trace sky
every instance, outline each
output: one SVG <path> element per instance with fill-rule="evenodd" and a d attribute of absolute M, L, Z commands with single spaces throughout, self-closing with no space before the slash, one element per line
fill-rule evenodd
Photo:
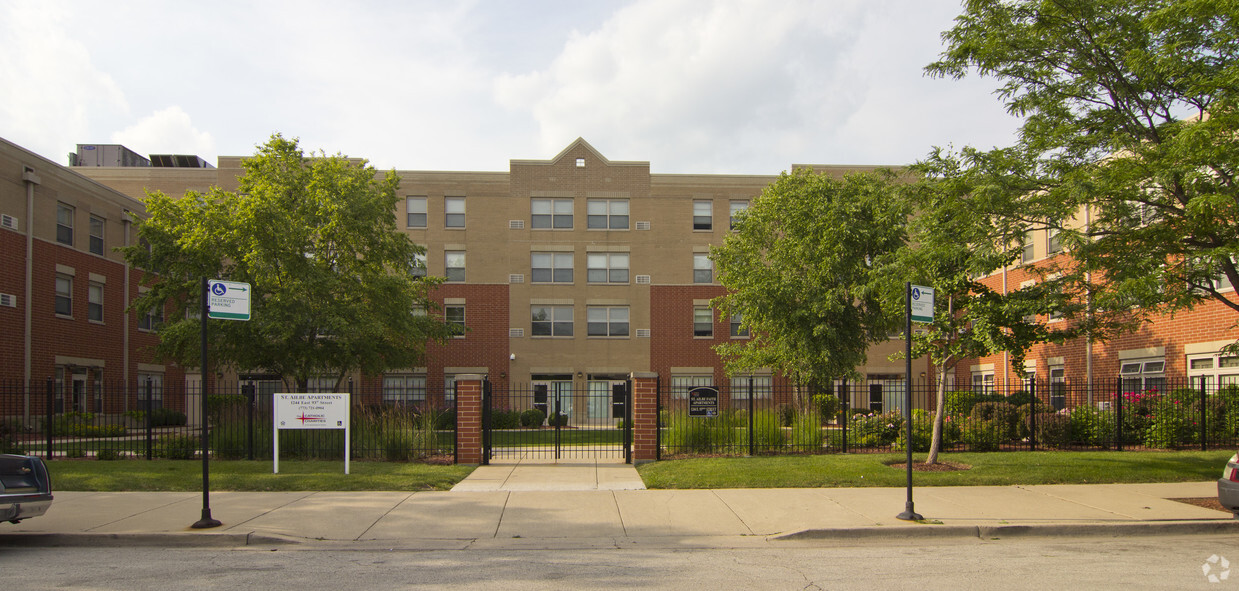
<path fill-rule="evenodd" d="M 212 0 L 208 2 L 45 0 L 8 0 L 0 6 L 0 136 L 63 165 L 77 144 L 122 144 L 141 154 L 196 154 L 215 164 L 217 156 L 249 156 L 274 133 L 299 138 L 304 149 L 367 159 L 382 170 L 508 171 L 509 160 L 550 159 L 580 136 L 610 160 L 648 161 L 653 173 L 776 174 L 795 164 L 908 164 L 926 156 L 934 146 L 990 148 L 1012 143 L 1018 124 L 994 94 L 997 81 L 973 75 L 961 80 L 930 78 L 922 70 L 944 50 L 940 35 L 960 11 L 959 0 L 386 0 Z"/>

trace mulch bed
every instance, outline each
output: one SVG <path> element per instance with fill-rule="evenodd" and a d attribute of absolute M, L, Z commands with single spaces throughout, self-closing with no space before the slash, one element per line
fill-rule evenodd
<path fill-rule="evenodd" d="M 1170 500 L 1193 505 L 1204 508 L 1230 513 L 1230 511 L 1226 509 L 1221 505 L 1216 497 L 1204 497 L 1202 498 L 1173 498 L 1168 500 Z"/>
<path fill-rule="evenodd" d="M 912 467 L 913 471 L 922 472 L 950 472 L 967 470 L 972 469 L 970 465 L 951 462 L 946 462 L 940 461 L 934 464 L 927 464 L 920 462 L 914 462 Z M 902 463 L 887 464 L 891 467 L 906 471 L 906 462 Z"/>

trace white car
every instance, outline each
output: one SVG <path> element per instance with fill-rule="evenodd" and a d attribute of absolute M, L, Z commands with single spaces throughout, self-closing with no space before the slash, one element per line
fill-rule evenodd
<path fill-rule="evenodd" d="M 1239 452 L 1230 458 L 1224 470 L 1223 475 L 1218 481 L 1218 499 L 1221 505 L 1235 514 L 1236 518 L 1239 518 Z"/>
<path fill-rule="evenodd" d="M 8 521 L 15 523 L 28 518 L 44 515 L 53 499 L 48 471 L 43 461 L 39 457 L 9 454 L 0 454 L 0 521 Z"/>

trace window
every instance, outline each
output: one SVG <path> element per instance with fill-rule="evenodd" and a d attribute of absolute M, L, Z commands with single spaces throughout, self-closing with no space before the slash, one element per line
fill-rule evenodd
<path fill-rule="evenodd" d="M 587 274 L 589 283 L 629 283 L 629 255 L 625 253 L 590 253 L 587 257 Z"/>
<path fill-rule="evenodd" d="M 465 228 L 465 216 L 466 210 L 464 197 L 446 197 L 444 201 L 445 205 L 445 228 Z"/>
<path fill-rule="evenodd" d="M 711 309 L 707 307 L 695 307 L 693 310 L 693 333 L 694 337 L 713 337 L 713 315 Z"/>
<path fill-rule="evenodd" d="M 593 337 L 627 337 L 629 333 L 629 307 L 588 307 L 587 312 L 587 335 Z"/>
<path fill-rule="evenodd" d="M 712 201 L 704 201 L 698 200 L 693 202 L 693 230 L 712 230 L 712 209 L 713 205 Z"/>
<path fill-rule="evenodd" d="M 410 273 L 415 278 L 425 277 L 427 274 L 427 259 L 426 255 L 423 251 L 422 253 L 415 253 L 413 262 L 411 266 Z"/>
<path fill-rule="evenodd" d="M 743 213 L 748 207 L 750 203 L 746 200 L 731 200 L 729 206 L 729 221 L 731 229 L 735 229 L 737 224 L 739 215 Z"/>
<path fill-rule="evenodd" d="M 1144 359 L 1129 359 L 1121 361 L 1120 375 L 1124 392 L 1161 391 L 1165 390 L 1165 382 L 1164 371 L 1165 367 L 1164 358 L 1146 358 Z"/>
<path fill-rule="evenodd" d="M 1060 233 L 1060 229 L 1055 227 L 1047 227 L 1047 253 L 1051 255 L 1062 251 L 1062 246 Z"/>
<path fill-rule="evenodd" d="M 337 389 L 338 378 L 330 376 L 312 376 L 307 379 L 307 393 L 335 393 Z"/>
<path fill-rule="evenodd" d="M 60 243 L 72 246 L 74 241 L 74 219 L 75 211 L 73 207 L 61 203 L 57 205 L 56 241 Z"/>
<path fill-rule="evenodd" d="M 62 316 L 72 316 L 72 289 L 73 279 L 70 275 L 57 274 L 55 280 L 55 314 Z"/>
<path fill-rule="evenodd" d="M 466 279 L 466 255 L 465 251 L 445 251 L 445 273 L 447 282 L 464 282 Z"/>
<path fill-rule="evenodd" d="M 1204 379 L 1206 388 L 1211 388 L 1232 385 L 1239 385 L 1239 357 L 1227 355 L 1217 352 L 1208 353 L 1188 356 L 1188 378 L 1191 387 L 1199 387 L 1201 380 Z"/>
<path fill-rule="evenodd" d="M 1050 402 L 1052 407 L 1057 410 L 1061 410 L 1066 407 L 1066 391 L 1065 368 L 1061 365 L 1050 365 L 1049 370 Z"/>
<path fill-rule="evenodd" d="M 146 401 L 149 393 L 152 408 L 162 408 L 163 394 L 163 373 L 155 373 L 139 372 L 137 375 L 137 384 L 138 388 L 137 399 L 139 403 L 139 409 L 144 410 Z"/>
<path fill-rule="evenodd" d="M 1031 230 L 1025 233 L 1022 253 L 1021 262 L 1026 263 L 1033 261 L 1035 257 L 1035 242 L 1033 236 L 1033 232 Z"/>
<path fill-rule="evenodd" d="M 101 218 L 93 215 L 90 216 L 89 241 L 89 252 L 103 256 L 105 247 L 104 242 L 105 221 Z"/>
<path fill-rule="evenodd" d="M 751 397 L 749 391 L 750 385 L 750 379 L 752 384 L 752 399 L 769 399 L 772 394 L 772 380 L 771 376 L 765 375 L 754 375 L 752 376 L 736 376 L 731 378 L 730 383 L 731 392 L 730 395 L 732 400 L 747 400 Z"/>
<path fill-rule="evenodd" d="M 427 198 L 424 196 L 410 196 L 406 198 L 407 228 L 427 228 Z M 463 212 L 463 203 L 462 205 L 462 214 Z"/>
<path fill-rule="evenodd" d="M 455 374 L 444 374 L 444 384 L 443 397 L 445 402 L 452 402 L 455 400 L 456 378 Z"/>
<path fill-rule="evenodd" d="M 573 253 L 531 253 L 531 281 L 535 283 L 573 283 L 573 269 L 574 257 Z"/>
<path fill-rule="evenodd" d="M 531 199 L 531 227 L 535 229 L 573 229 L 573 199 Z"/>
<path fill-rule="evenodd" d="M 461 304 L 455 305 L 446 305 L 444 308 L 444 320 L 453 334 L 458 338 L 463 338 L 466 326 L 465 305 Z"/>
<path fill-rule="evenodd" d="M 573 336 L 573 306 L 532 306 L 531 311 L 531 334 L 536 337 L 540 336 L 567 337 Z"/>
<path fill-rule="evenodd" d="M 699 387 L 713 387 L 714 383 L 712 375 L 672 375 L 670 384 L 673 399 L 687 399 L 689 390 Z"/>
<path fill-rule="evenodd" d="M 390 374 L 384 376 L 382 391 L 383 403 L 388 404 L 398 405 L 426 401 L 426 379 L 425 375 L 403 374 Z"/>
<path fill-rule="evenodd" d="M 707 253 L 695 253 L 693 256 L 693 283 L 712 283 L 713 279 L 713 265 Z"/>
<path fill-rule="evenodd" d="M 629 201 L 625 199 L 604 200 L 600 199 L 592 199 L 587 201 L 587 229 L 629 229 Z"/>
<path fill-rule="evenodd" d="M 139 319 L 138 328 L 142 331 L 152 331 L 157 330 L 164 320 L 164 312 L 162 306 L 157 306 L 144 313 L 139 313 Z"/>
<path fill-rule="evenodd" d="M 742 313 L 736 312 L 738 313 L 733 314 L 730 320 L 730 336 L 733 338 L 747 338 L 749 335 L 749 331 L 747 327 L 743 325 Z"/>
<path fill-rule="evenodd" d="M 88 318 L 90 321 L 103 322 L 103 304 L 104 288 L 103 284 L 91 282 L 88 287 Z"/>
<path fill-rule="evenodd" d="M 974 371 L 972 374 L 972 391 L 978 393 L 989 393 L 993 391 L 994 385 L 994 375 L 992 369 L 987 371 Z"/>

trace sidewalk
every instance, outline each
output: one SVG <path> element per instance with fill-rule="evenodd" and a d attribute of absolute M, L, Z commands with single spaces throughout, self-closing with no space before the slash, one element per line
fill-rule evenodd
<path fill-rule="evenodd" d="M 140 493 L 57 492 L 47 515 L 15 524 L 0 524 L 0 545 L 211 545 L 230 546 L 300 543 L 423 549 L 498 547 L 536 548 L 664 545 L 679 547 L 744 547 L 804 540 L 908 539 L 955 536 L 986 539 L 1030 535 L 1130 535 L 1144 533 L 1239 532 L 1239 523 L 1229 514 L 1168 499 L 1216 496 L 1216 483 L 962 487 L 915 487 L 914 506 L 926 522 L 909 524 L 894 517 L 904 509 L 905 488 L 645 490 L 632 466 L 587 462 L 552 465 L 523 463 L 480 467 L 451 491 L 409 492 L 215 492 L 210 495 L 212 516 L 224 525 L 206 531 L 188 528 L 201 517 L 202 493 Z"/>

